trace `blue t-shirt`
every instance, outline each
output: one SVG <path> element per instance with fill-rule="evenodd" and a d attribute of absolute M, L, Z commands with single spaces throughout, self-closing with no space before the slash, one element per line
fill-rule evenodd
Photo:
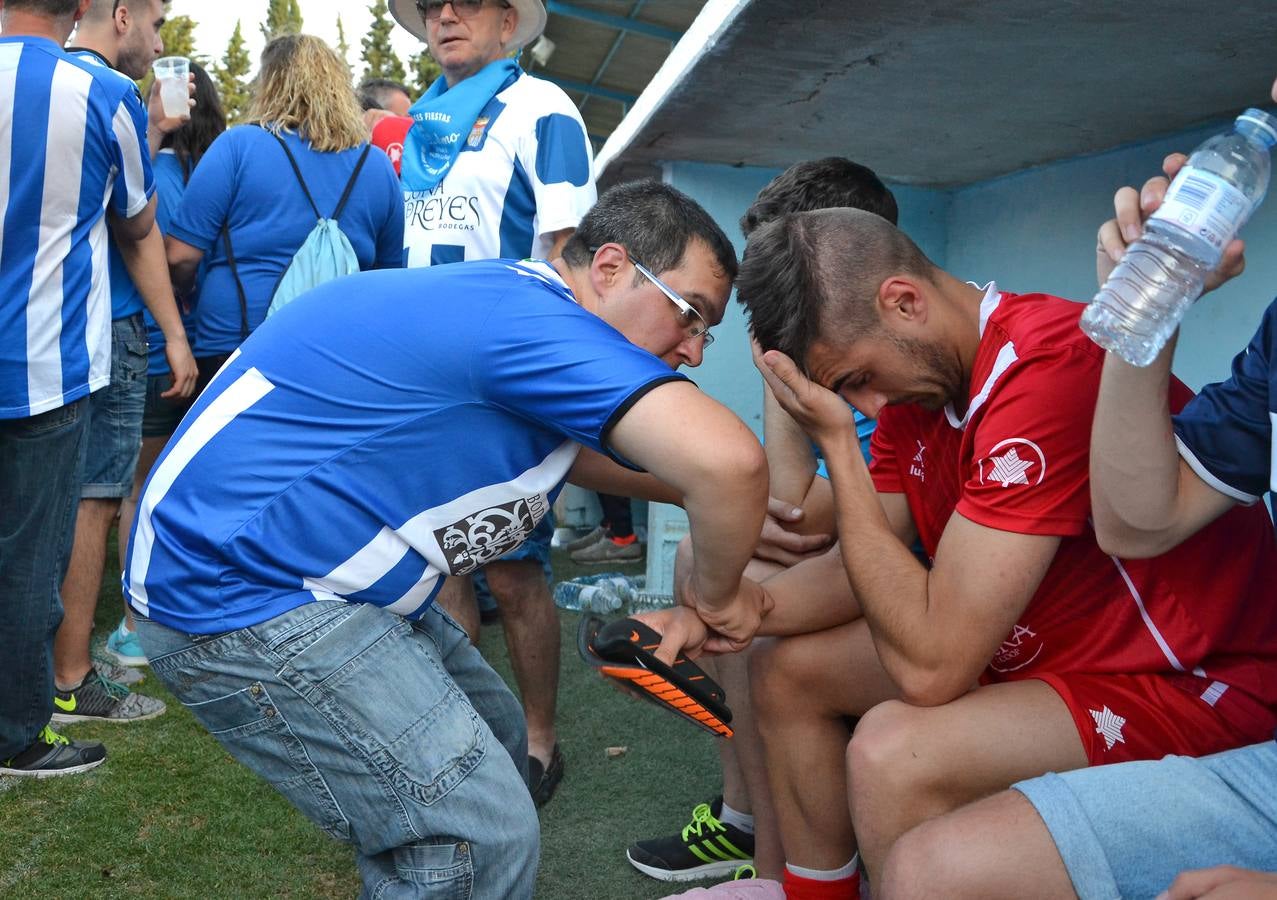
<path fill-rule="evenodd" d="M 0 419 L 26 418 L 60 407 L 110 383 L 111 307 L 104 214 L 108 206 L 120 217 L 131 218 L 144 211 L 154 190 L 144 122 L 134 86 L 109 69 L 74 58 L 49 39 L 21 36 L 0 38 L 0 94 L 7 98 L 0 128 L 0 208 L 4 224 L 0 231 Z"/>
<path fill-rule="evenodd" d="M 1277 491 L 1277 445 L 1272 438 L 1277 422 L 1277 305 L 1277 299 L 1266 310 L 1258 330 L 1245 350 L 1233 360 L 1231 377 L 1226 381 L 1208 385 L 1174 417 L 1175 434 L 1181 456 L 1205 482 L 1226 495 L 1245 503 L 1254 503 L 1267 491 Z"/>
<path fill-rule="evenodd" d="M 160 150 L 153 163 L 157 192 L 156 221 L 162 233 L 167 235 L 171 219 L 180 202 L 185 190 L 186 182 L 181 163 L 171 149 Z M 170 370 L 165 351 L 166 344 L 163 334 L 148 310 L 143 309 L 143 315 L 146 326 L 149 346 L 148 375 L 153 376 L 169 374 Z M 197 301 L 198 287 L 202 280 L 204 268 L 203 263 L 196 279 L 196 289 L 183 301 L 179 301 L 179 310 L 189 341 L 193 341 L 194 306 Z"/>
<path fill-rule="evenodd" d="M 242 341 L 241 314 L 236 286 L 227 260 L 221 228 L 229 224 L 232 247 L 247 300 L 249 331 L 261 324 L 279 279 L 317 221 L 276 137 L 256 125 L 229 129 L 215 140 L 192 175 L 181 204 L 169 225 L 169 234 L 206 253 L 207 268 L 196 313 L 195 345 L 201 358 L 228 353 Z M 402 263 L 403 215 L 402 192 L 388 157 L 374 151 L 369 153 L 339 223 L 355 250 L 361 269 L 400 267 Z M 317 207 L 325 217 L 333 212 L 363 150 L 362 146 L 331 153 L 314 152 L 307 141 L 292 133 L 283 136 L 296 160 Z"/>
<path fill-rule="evenodd" d="M 202 634 L 247 627 L 319 598 L 372 603 L 413 619 L 427 610 L 447 574 L 466 574 L 519 545 L 546 515 L 582 445 L 607 453 L 607 432 L 639 397 L 658 384 L 683 377 L 581 307 L 548 264 L 495 260 L 419 269 L 356 274 L 321 286 L 273 315 L 242 346 L 197 400 L 153 469 L 139 506 L 123 581 L 133 607 L 170 628 Z"/>

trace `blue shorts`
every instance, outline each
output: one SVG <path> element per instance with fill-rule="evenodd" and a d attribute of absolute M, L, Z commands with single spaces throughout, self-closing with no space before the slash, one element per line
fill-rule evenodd
<path fill-rule="evenodd" d="M 1079 898 L 1154 897 L 1166 889 L 1181 871 L 1228 864 L 1261 871 L 1277 871 L 1277 740 L 1268 742 L 1199 758 L 1168 756 L 1158 761 L 1138 761 L 1047 775 L 1013 785 L 1031 802 L 1044 821 L 1070 875 Z"/>
<path fill-rule="evenodd" d="M 111 379 L 108 386 L 90 394 L 88 429 L 85 443 L 84 474 L 80 496 L 84 498 L 123 499 L 131 493 L 140 448 L 142 421 L 147 388 L 148 347 L 144 322 L 141 313 L 112 321 Z"/>
<path fill-rule="evenodd" d="M 167 398 L 160 396 L 172 386 L 172 375 L 167 373 L 160 375 L 152 375 L 147 377 L 144 411 L 141 432 L 143 438 L 168 437 L 174 434 L 183 417 L 193 404 L 196 394 L 186 398 Z"/>

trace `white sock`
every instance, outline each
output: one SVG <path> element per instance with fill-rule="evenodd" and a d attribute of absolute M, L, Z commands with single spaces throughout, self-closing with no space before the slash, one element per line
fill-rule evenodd
<path fill-rule="evenodd" d="M 731 825 L 741 831 L 750 835 L 754 835 L 754 819 L 752 815 L 740 812 L 723 802 L 718 818 L 721 823 Z"/>
<path fill-rule="evenodd" d="M 795 875 L 807 879 L 817 881 L 836 881 L 849 878 L 857 872 L 859 863 L 858 853 L 856 853 L 847 864 L 837 870 L 818 870 L 805 868 L 786 863 L 786 869 Z"/>

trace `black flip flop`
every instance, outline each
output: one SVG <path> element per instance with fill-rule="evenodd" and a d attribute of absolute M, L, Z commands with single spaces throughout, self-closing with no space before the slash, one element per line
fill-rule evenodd
<path fill-rule="evenodd" d="M 655 652 L 660 642 L 660 635 L 638 620 L 627 618 L 607 622 L 595 616 L 584 616 L 578 629 L 578 649 L 583 659 L 627 692 L 653 702 L 717 736 L 732 737 L 733 731 L 729 724 L 732 718 L 723 689 L 690 659 L 679 656 L 671 668 L 656 657 Z"/>

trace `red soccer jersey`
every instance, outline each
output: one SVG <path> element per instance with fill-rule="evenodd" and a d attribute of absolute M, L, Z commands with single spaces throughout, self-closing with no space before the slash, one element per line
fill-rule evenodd
<path fill-rule="evenodd" d="M 1231 723 L 1252 723 L 1277 705 L 1277 552 L 1272 525 L 1262 505 L 1234 508 L 1167 554 L 1147 560 L 1117 559 L 1101 552 L 1089 520 L 1089 441 L 1104 354 L 1076 326 L 1084 305 L 1042 294 L 993 293 L 981 305 L 981 341 L 972 371 L 967 412 L 960 421 L 951 408 L 934 413 L 912 404 L 885 408 L 873 438 L 873 478 L 880 493 L 904 493 L 926 551 L 933 558 L 944 527 L 955 510 L 980 525 L 1011 532 L 1061 536 L 1061 544 L 1033 599 L 986 669 L 985 683 L 1058 673 L 1189 673 L 1181 682 Z M 1170 406 L 1177 412 L 1193 393 L 1173 379 Z"/>
<path fill-rule="evenodd" d="M 411 117 L 387 116 L 378 121 L 373 127 L 371 143 L 386 152 L 390 159 L 397 175 L 400 175 L 402 155 L 407 134 L 412 125 Z"/>

